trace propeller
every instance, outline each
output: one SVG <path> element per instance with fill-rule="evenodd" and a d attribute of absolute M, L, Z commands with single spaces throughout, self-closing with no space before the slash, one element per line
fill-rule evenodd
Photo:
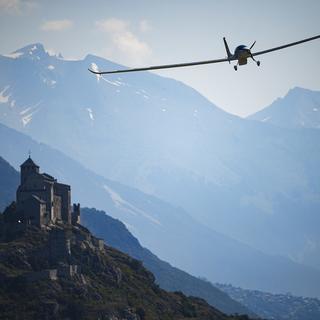
<path fill-rule="evenodd" d="M 251 46 L 250 47 L 250 51 L 252 49 L 256 42 L 255 40 Z"/>

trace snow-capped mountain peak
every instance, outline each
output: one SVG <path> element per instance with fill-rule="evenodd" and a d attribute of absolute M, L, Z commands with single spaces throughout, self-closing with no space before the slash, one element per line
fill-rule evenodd
<path fill-rule="evenodd" d="M 3 56 L 14 59 L 28 58 L 34 60 L 39 60 L 43 58 L 45 58 L 49 55 L 42 44 L 38 43 L 34 43 L 26 46 L 15 51 L 9 54 L 4 54 Z"/>
<path fill-rule="evenodd" d="M 307 128 L 320 129 L 320 91 L 314 91 L 299 87 L 295 87 L 288 92 L 283 98 L 276 99 L 271 105 L 248 117 L 250 119 L 269 123 L 280 127 L 291 128 Z"/>

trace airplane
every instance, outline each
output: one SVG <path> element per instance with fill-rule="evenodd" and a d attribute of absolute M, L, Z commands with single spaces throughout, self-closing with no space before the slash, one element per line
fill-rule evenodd
<path fill-rule="evenodd" d="M 89 68 L 88 70 L 94 74 L 98 75 L 119 73 L 132 72 L 144 71 L 164 69 L 172 68 L 185 67 L 199 65 L 218 63 L 225 62 L 237 61 L 237 65 L 234 65 L 234 69 L 236 72 L 239 66 L 246 65 L 249 57 L 260 67 L 260 62 L 253 57 L 263 54 L 293 46 L 320 38 L 320 35 L 318 35 L 313 37 L 294 42 L 276 47 L 265 50 L 252 53 L 251 50 L 256 42 L 255 40 L 249 48 L 243 45 L 237 46 L 233 54 L 231 53 L 225 37 L 223 39 L 225 47 L 227 53 L 227 57 L 220 59 L 183 63 L 154 66 L 138 68 L 124 69 L 107 71 L 103 71 L 93 70 Z"/>

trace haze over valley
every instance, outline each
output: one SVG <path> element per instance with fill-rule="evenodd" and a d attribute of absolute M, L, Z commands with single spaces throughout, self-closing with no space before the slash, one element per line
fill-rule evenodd
<path fill-rule="evenodd" d="M 66 154 L 69 158 L 47 147 L 2 126 L 2 135 L 7 137 L 1 141 L 2 156 L 17 168 L 29 150 L 40 163 L 62 180 L 72 182 L 77 198 L 86 205 L 103 209 L 123 221 L 142 243 L 162 258 L 187 271 L 215 282 L 228 282 L 248 288 L 284 293 L 288 291 L 303 295 L 319 296 L 317 281 L 320 266 L 318 225 L 319 221 L 319 172 L 316 168 L 320 156 L 319 131 L 307 128 L 294 130 L 259 121 L 244 119 L 229 114 L 211 103 L 190 87 L 173 80 L 150 74 L 103 77 L 95 77 L 87 72 L 86 67 L 93 64 L 102 68 L 118 68 L 111 62 L 89 54 L 84 60 L 70 61 L 49 54 L 41 44 L 32 44 L 0 58 L 1 69 L 6 71 L 0 76 L 1 98 L 1 123 L 15 129 Z M 294 87 L 283 100 L 303 96 L 300 113 L 313 107 L 319 93 Z M 299 279 L 303 273 L 308 278 L 295 283 L 289 280 L 270 282 L 267 277 L 271 269 L 274 277 L 282 270 L 282 263 Z M 232 259 L 230 268 L 220 268 L 218 263 Z M 255 271 L 248 269 L 249 264 L 259 273 L 266 272 L 264 277 L 254 277 Z M 215 242 L 214 255 L 209 254 Z M 72 158 L 80 164 L 72 165 Z"/>
<path fill-rule="evenodd" d="M 320 85 L 318 59 L 320 47 L 319 22 L 320 2 L 316 0 L 300 2 L 270 0 L 259 4 L 252 0 L 237 3 L 206 0 L 183 2 L 176 0 L 152 2 L 145 0 L 102 1 L 58 3 L 34 0 L 0 0 L 0 167 L 0 319 L 48 319 L 169 320 L 173 319 L 224 320 L 320 320 Z"/>

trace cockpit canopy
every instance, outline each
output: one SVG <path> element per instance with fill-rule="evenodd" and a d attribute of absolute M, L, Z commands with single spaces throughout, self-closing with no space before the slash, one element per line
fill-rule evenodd
<path fill-rule="evenodd" d="M 235 52 L 239 50 L 243 50 L 248 48 L 247 47 L 246 45 L 240 45 L 236 47 Z"/>

